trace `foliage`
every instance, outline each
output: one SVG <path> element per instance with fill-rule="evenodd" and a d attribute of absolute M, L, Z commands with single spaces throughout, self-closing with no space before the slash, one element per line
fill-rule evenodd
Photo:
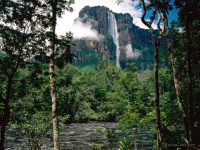
<path fill-rule="evenodd" d="M 101 150 L 102 149 L 102 145 L 100 144 L 98 144 L 92 143 L 93 150 Z"/>
<path fill-rule="evenodd" d="M 119 150 L 131 150 L 132 142 L 130 139 L 123 138 L 123 140 L 119 141 Z"/>
<path fill-rule="evenodd" d="M 32 64 L 28 64 L 26 69 L 20 69 L 16 77 L 17 81 L 15 81 L 13 90 L 17 93 L 12 97 L 18 100 L 16 101 L 11 100 L 11 118 L 10 127 L 16 132 L 16 136 L 18 136 L 22 138 L 30 149 L 38 150 L 41 149 L 49 133 L 50 133 L 51 123 L 49 95 L 49 85 L 47 84 L 48 78 L 44 74 L 46 73 L 47 65 Z"/>
<path fill-rule="evenodd" d="M 49 116 L 49 112 L 48 114 L 44 114 L 39 112 L 36 114 L 31 115 L 24 111 L 23 110 L 23 115 L 20 115 L 21 120 L 17 120 L 15 124 L 14 122 L 10 127 L 16 131 L 15 136 L 18 136 L 22 138 L 26 144 L 26 146 L 32 150 L 41 150 L 44 143 L 47 137 L 47 136 L 50 132 L 51 125 L 50 122 L 51 117 Z"/>
<path fill-rule="evenodd" d="M 76 121 L 77 122 L 86 122 L 90 120 L 109 121 L 120 121 L 122 126 L 123 134 L 132 135 L 132 129 L 135 128 L 134 133 L 136 135 L 139 129 L 144 129 L 152 131 L 153 135 L 155 135 L 155 114 L 153 102 L 154 91 L 153 86 L 153 71 L 142 71 L 139 73 L 135 70 L 134 64 L 127 64 L 127 68 L 123 70 L 118 69 L 114 64 L 108 61 L 104 61 L 98 66 L 94 72 L 87 72 L 81 71 L 77 68 L 71 65 L 65 65 L 63 69 L 56 68 L 56 73 L 59 115 L 63 121 L 68 123 Z M 11 127 L 17 129 L 21 136 L 26 138 L 29 136 L 25 132 L 30 125 L 33 128 L 29 128 L 29 132 L 34 134 L 36 144 L 42 142 L 36 140 L 43 135 L 44 131 L 49 131 L 50 123 L 46 114 L 50 114 L 50 109 L 48 76 L 48 66 L 44 64 L 26 63 L 27 68 L 21 68 L 16 76 L 13 92 L 11 107 Z M 185 141 L 181 140 L 183 136 L 181 120 L 173 84 L 172 71 L 171 69 L 160 69 L 159 76 L 161 108 L 162 128 L 163 138 L 166 143 L 176 142 L 181 143 Z M 118 134 L 115 134 L 115 131 L 107 131 L 106 134 L 109 139 L 118 138 Z M 2 87 L 4 84 L 4 75 L 0 76 Z M 48 132 L 44 134 L 46 136 L 51 132 Z M 41 121 L 42 119 L 46 119 L 46 121 Z M 16 101 L 13 99 L 19 99 Z"/>

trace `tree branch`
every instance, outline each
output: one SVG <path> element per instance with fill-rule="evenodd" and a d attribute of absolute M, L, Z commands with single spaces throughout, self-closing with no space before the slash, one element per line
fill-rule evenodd
<path fill-rule="evenodd" d="M 161 41 L 163 33 L 164 33 L 164 29 L 161 29 L 160 25 L 162 18 L 160 14 L 157 16 L 159 16 L 158 23 L 157 22 L 157 27 L 159 32 L 157 44 L 158 44 L 159 47 L 161 42 Z"/>
<path fill-rule="evenodd" d="M 144 12 L 141 19 L 144 24 L 149 28 L 152 26 L 145 20 L 146 12 L 147 12 L 146 7 L 144 0 L 141 0 L 144 11 Z"/>
<path fill-rule="evenodd" d="M 0 66 L 2 69 L 2 70 L 7 77 L 11 77 L 10 76 L 7 70 L 4 66 L 2 61 L 0 57 Z"/>
<path fill-rule="evenodd" d="M 154 10 L 153 13 L 153 17 L 152 15 L 151 22 L 148 24 L 151 26 L 155 18 L 157 11 L 158 10 Z"/>

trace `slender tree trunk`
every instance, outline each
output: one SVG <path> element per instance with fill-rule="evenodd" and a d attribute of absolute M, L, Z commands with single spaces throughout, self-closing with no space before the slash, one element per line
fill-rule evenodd
<path fill-rule="evenodd" d="M 192 51 L 191 47 L 190 32 L 190 27 L 189 27 L 191 24 L 191 19 L 189 15 L 190 7 L 189 1 L 187 0 L 186 1 L 186 22 L 185 20 L 186 26 L 186 31 L 187 47 L 187 66 L 188 82 L 188 98 L 189 112 L 188 110 L 189 114 L 189 120 L 190 136 L 190 143 L 193 144 L 194 140 L 194 119 L 193 112 L 194 114 L 193 107 L 193 97 L 192 90 L 193 92 L 192 81 L 192 70 L 191 59 Z"/>
<path fill-rule="evenodd" d="M 149 28 L 152 35 L 152 37 L 154 44 L 155 51 L 154 58 L 154 79 L 155 97 L 155 104 L 156 116 L 156 120 L 157 138 L 157 148 L 158 150 L 162 150 L 162 145 L 161 132 L 160 115 L 160 105 L 159 94 L 158 71 L 159 53 L 159 49 L 161 40 L 163 33 L 161 27 L 160 29 L 160 24 L 161 18 L 159 15 L 159 20 L 157 25 L 159 30 L 158 39 L 157 41 L 156 36 L 154 30 L 151 26 L 155 18 L 157 11 L 154 11 L 153 14 L 153 18 L 151 23 L 147 22 L 145 19 L 146 13 L 147 11 L 146 6 L 144 0 L 141 0 L 144 11 L 143 15 L 142 16 L 141 21 Z"/>
<path fill-rule="evenodd" d="M 155 54 L 154 55 L 154 81 L 155 97 L 155 103 L 156 117 L 156 121 L 157 137 L 157 148 L 158 150 L 162 150 L 162 145 L 161 132 L 160 115 L 160 107 L 159 90 L 159 81 L 158 77 L 159 75 L 158 70 L 159 70 L 158 66 L 159 60 L 159 51 L 160 41 L 161 39 L 162 33 L 159 33 L 159 37 L 158 40 L 159 42 L 157 42 L 155 34 L 153 30 L 153 28 L 149 29 L 151 30 L 152 36 L 154 43 Z"/>
<path fill-rule="evenodd" d="M 189 131 L 188 122 L 185 110 L 184 111 L 183 103 L 181 97 L 181 91 L 178 79 L 178 75 L 177 71 L 176 62 L 172 49 L 172 47 L 170 39 L 170 33 L 168 25 L 168 19 L 166 14 L 163 10 L 162 15 L 163 13 L 164 24 L 166 31 L 166 36 L 168 48 L 169 50 L 172 63 L 173 73 L 174 79 L 174 83 L 177 97 L 180 111 L 182 116 L 183 123 L 185 130 L 185 134 L 188 141 L 190 141 L 189 138 Z"/>
<path fill-rule="evenodd" d="M 9 106 L 10 96 L 12 85 L 13 77 L 8 77 L 7 83 L 6 94 L 6 98 L 4 100 L 4 117 L 3 115 L 1 122 L 2 120 L 1 125 L 1 135 L 0 146 L 0 150 L 4 150 L 5 146 L 5 137 L 6 127 L 8 123 L 10 114 L 10 108 Z"/>
<path fill-rule="evenodd" d="M 55 72 L 54 67 L 55 69 L 54 58 L 55 42 L 56 20 L 56 13 L 57 1 L 55 0 L 53 0 L 52 7 L 53 14 L 52 29 L 53 38 L 51 43 L 52 47 L 50 51 L 50 60 L 49 64 L 50 78 L 51 97 L 52 101 L 52 112 L 53 130 L 53 134 L 54 150 L 58 150 L 60 149 L 59 142 L 59 132 L 57 110 L 56 92 L 56 87 L 55 76 Z"/>
<path fill-rule="evenodd" d="M 59 134 L 58 123 L 57 108 L 56 93 L 56 85 L 55 81 L 54 68 L 54 58 L 53 60 L 51 57 L 49 66 L 50 74 L 50 85 L 51 91 L 52 107 L 52 117 L 53 121 L 52 119 L 53 123 L 53 136 L 54 146 L 54 150 L 59 150 Z M 52 54 L 52 51 L 51 52 Z"/>
<path fill-rule="evenodd" d="M 155 104 L 156 116 L 156 120 L 157 136 L 157 149 L 160 150 L 162 149 L 161 131 L 160 116 L 160 107 L 159 92 L 158 74 L 158 64 L 159 58 L 158 51 L 159 53 L 158 49 L 159 51 L 157 44 L 155 47 L 155 51 L 154 68 L 155 76 L 154 74 L 155 90 Z"/>

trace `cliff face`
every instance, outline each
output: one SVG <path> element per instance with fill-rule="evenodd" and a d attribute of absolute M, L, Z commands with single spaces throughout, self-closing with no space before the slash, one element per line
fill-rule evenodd
<path fill-rule="evenodd" d="M 73 48 L 74 53 L 79 57 L 75 61 L 75 65 L 81 66 L 82 65 L 93 64 L 97 64 L 104 59 L 108 59 L 117 63 L 119 63 L 120 68 L 124 68 L 126 63 L 134 61 L 139 69 L 153 68 L 153 43 L 151 39 L 151 35 L 149 31 L 144 29 L 141 29 L 133 24 L 132 21 L 133 18 L 128 14 L 120 14 L 114 13 L 107 8 L 99 6 L 93 7 L 86 6 L 80 11 L 79 16 L 75 21 L 81 21 L 84 25 L 90 24 L 92 29 L 98 34 L 98 39 L 88 38 L 76 40 L 74 41 L 75 45 Z"/>

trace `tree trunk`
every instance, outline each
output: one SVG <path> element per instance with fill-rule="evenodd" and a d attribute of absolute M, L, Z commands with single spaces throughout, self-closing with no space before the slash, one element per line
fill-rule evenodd
<path fill-rule="evenodd" d="M 157 11 L 154 11 L 153 14 L 152 22 L 150 23 L 145 20 L 146 13 L 147 11 L 146 6 L 144 0 L 141 0 L 144 11 L 143 15 L 142 16 L 141 21 L 149 28 L 152 35 L 152 37 L 154 44 L 155 51 L 154 58 L 154 72 L 155 72 L 154 76 L 154 80 L 155 96 L 155 104 L 156 116 L 156 120 L 157 138 L 157 148 L 158 150 L 162 150 L 162 144 L 161 133 L 160 116 L 160 108 L 159 91 L 159 85 L 158 80 L 159 82 L 158 75 L 158 69 L 159 53 L 159 49 L 161 40 L 163 33 L 161 27 L 160 29 L 160 25 L 161 17 L 159 16 L 158 24 L 157 25 L 159 30 L 158 41 L 156 38 L 154 30 L 151 25 L 152 24 L 154 19 L 155 19 L 155 14 L 156 16 Z"/>
<path fill-rule="evenodd" d="M 161 37 L 162 33 L 159 33 L 159 35 L 158 42 L 157 42 L 155 34 L 152 27 L 151 29 L 150 27 L 150 29 L 154 43 L 155 54 L 154 55 L 154 83 L 155 95 L 155 99 L 154 103 L 155 102 L 156 117 L 156 121 L 157 137 L 157 148 L 158 150 L 162 150 L 162 145 L 161 132 L 160 115 L 160 108 L 159 91 L 159 80 L 158 78 L 159 74 L 158 72 L 159 68 L 158 70 L 159 54 L 159 49 Z"/>
<path fill-rule="evenodd" d="M 190 32 L 190 27 L 189 27 L 191 24 L 191 17 L 189 16 L 190 6 L 189 2 L 190 1 L 186 0 L 186 15 L 185 13 L 186 21 L 185 19 L 186 27 L 186 32 L 187 48 L 187 66 L 188 82 L 188 100 L 189 112 L 188 110 L 189 114 L 189 120 L 190 136 L 190 144 L 193 144 L 194 140 L 194 119 L 193 114 L 194 116 L 193 112 L 194 114 L 193 107 L 193 97 L 192 90 L 193 92 L 192 81 L 192 72 L 191 59 L 192 51 L 191 47 Z"/>
<path fill-rule="evenodd" d="M 50 72 L 50 85 L 51 91 L 52 107 L 52 117 L 53 121 L 52 119 L 53 123 L 53 138 L 54 146 L 54 150 L 59 150 L 59 134 L 58 123 L 57 108 L 56 93 L 56 85 L 55 81 L 54 68 L 54 61 L 51 57 L 49 66 Z"/>
<path fill-rule="evenodd" d="M 1 120 L 2 122 L 0 123 L 1 125 L 1 135 L 0 146 L 0 150 L 4 150 L 5 146 L 4 148 L 5 144 L 5 137 L 6 127 L 8 123 L 10 114 L 10 109 L 9 105 L 10 97 L 11 88 L 12 88 L 13 77 L 8 77 L 6 92 L 6 98 L 4 100 L 4 115 Z"/>
<path fill-rule="evenodd" d="M 56 92 L 56 86 L 55 77 L 55 73 L 54 66 L 55 68 L 54 59 L 55 42 L 55 38 L 56 22 L 56 15 L 57 1 L 55 0 L 53 0 L 52 7 L 53 14 L 52 29 L 53 38 L 51 44 L 52 47 L 50 51 L 50 60 L 49 64 L 50 78 L 51 97 L 52 101 L 52 113 L 53 129 L 53 134 L 54 150 L 58 150 L 60 149 L 59 142 L 59 133 L 58 122 L 57 109 Z"/>
<path fill-rule="evenodd" d="M 166 14 L 165 11 L 162 11 L 164 21 L 164 25 L 166 30 L 166 36 L 168 48 L 169 50 L 172 63 L 173 73 L 174 79 L 174 83 L 177 97 L 180 111 L 182 116 L 183 123 L 185 130 L 185 134 L 188 141 L 188 142 L 190 141 L 189 138 L 189 130 L 187 117 L 184 109 L 183 104 L 181 97 L 181 91 L 180 86 L 178 80 L 178 75 L 177 71 L 176 62 L 172 49 L 172 47 L 170 39 L 170 33 L 168 25 L 168 19 Z"/>
<path fill-rule="evenodd" d="M 160 118 L 160 107 L 159 92 L 158 74 L 158 63 L 159 59 L 158 52 L 159 52 L 158 45 L 155 46 L 155 51 L 154 68 L 155 76 L 154 74 L 155 90 L 155 104 L 156 116 L 156 120 L 157 136 L 157 149 L 160 150 L 162 149 L 161 131 Z"/>

